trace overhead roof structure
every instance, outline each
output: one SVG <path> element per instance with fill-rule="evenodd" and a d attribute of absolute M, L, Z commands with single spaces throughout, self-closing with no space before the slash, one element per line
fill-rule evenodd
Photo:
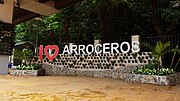
<path fill-rule="evenodd" d="M 45 16 L 47 16 L 60 12 L 60 9 L 65 7 L 73 5 L 78 2 L 83 1 L 81 0 L 0 0 L 0 21 L 3 22 L 8 23 L 14 25 L 21 23 L 42 15 Z"/>

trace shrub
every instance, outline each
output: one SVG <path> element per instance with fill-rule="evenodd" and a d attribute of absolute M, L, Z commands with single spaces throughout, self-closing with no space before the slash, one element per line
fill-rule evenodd
<path fill-rule="evenodd" d="M 18 65 L 16 68 L 18 70 L 36 70 L 41 69 L 42 66 L 39 64 L 32 64 L 30 65 L 25 66 L 27 65 L 21 65 L 23 66 Z"/>
<path fill-rule="evenodd" d="M 157 65 L 153 64 L 149 64 L 147 65 L 143 66 L 145 67 L 139 68 L 138 69 L 131 72 L 131 73 L 136 74 L 150 75 L 167 75 L 175 73 L 176 72 L 172 69 L 166 68 L 160 68 L 160 69 L 158 72 L 156 68 L 157 68 Z"/>
<path fill-rule="evenodd" d="M 174 52 L 174 55 L 172 61 L 173 59 L 174 61 L 174 57 L 177 51 L 179 54 L 180 50 L 178 47 L 178 45 L 176 46 L 177 47 L 172 49 L 171 44 L 170 42 L 164 43 L 163 44 L 160 40 L 159 42 L 157 42 L 155 46 L 152 46 L 146 43 L 147 44 L 142 44 L 146 46 L 147 46 L 152 50 L 152 54 L 155 58 L 155 63 L 157 64 L 156 69 L 159 73 L 161 69 L 161 71 L 165 69 L 162 68 L 162 65 L 160 63 L 161 59 L 165 54 L 170 52 Z M 171 69 L 172 65 L 173 61 L 172 62 L 170 67 Z M 176 70 L 176 65 L 175 68 Z"/>

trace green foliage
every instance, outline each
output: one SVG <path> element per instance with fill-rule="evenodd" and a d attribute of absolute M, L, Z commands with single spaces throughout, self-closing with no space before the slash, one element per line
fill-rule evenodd
<path fill-rule="evenodd" d="M 93 4 L 97 5 L 98 6 L 108 5 L 110 3 L 114 3 L 112 4 L 116 5 L 120 3 L 129 3 L 129 1 L 127 0 L 93 0 Z"/>
<path fill-rule="evenodd" d="M 173 21 L 177 21 L 178 24 L 180 17 L 180 13 L 179 9 L 170 9 L 172 8 L 168 9 L 162 14 L 162 18 L 167 22 L 169 23 Z"/>
<path fill-rule="evenodd" d="M 169 52 L 168 48 L 170 47 L 170 42 L 165 43 L 159 42 L 157 42 L 157 43 L 153 50 L 152 51 L 153 56 L 154 55 L 157 62 L 160 63 L 160 60 L 163 55 L 168 52 Z"/>
<path fill-rule="evenodd" d="M 180 13 L 179 9 L 180 5 L 179 6 L 180 1 L 178 0 L 171 0 L 170 3 L 169 8 L 165 9 L 163 13 L 162 12 L 162 17 L 165 21 L 169 23 L 173 21 L 177 21 L 178 24 L 179 22 L 180 17 Z"/>
<path fill-rule="evenodd" d="M 100 31 L 100 27 L 99 9 L 105 5 L 105 12 L 104 18 L 105 16 L 104 23 L 105 27 L 104 29 L 107 34 L 108 38 L 107 37 L 108 42 L 116 42 L 120 40 L 123 41 L 125 40 L 124 37 L 132 35 L 137 34 L 141 36 L 149 36 L 154 35 L 154 31 L 152 25 L 152 0 L 87 0 L 78 3 L 72 6 L 61 9 L 61 12 L 47 17 L 40 17 L 43 19 L 38 21 L 36 20 L 31 20 L 21 24 L 17 25 L 15 29 L 16 35 L 16 40 L 29 41 L 35 44 L 37 36 L 37 32 L 39 37 L 38 45 L 43 44 L 41 45 L 54 44 L 61 45 L 65 43 L 71 42 L 79 44 L 86 44 L 93 43 L 93 39 L 103 38 Z M 157 14 L 158 12 L 159 25 L 161 29 L 164 34 L 180 34 L 180 28 L 179 30 L 180 25 L 179 21 L 180 21 L 179 8 L 172 7 L 180 0 L 171 0 L 171 2 L 167 0 L 157 0 L 158 9 Z M 64 30 L 68 28 L 68 31 Z"/>
<path fill-rule="evenodd" d="M 32 50 L 30 50 L 26 49 L 22 51 L 15 49 L 14 52 L 14 57 L 15 59 L 19 59 L 21 61 L 31 59 L 33 57 L 33 53 Z"/>
<path fill-rule="evenodd" d="M 4 23 L 0 21 L 0 54 L 3 55 L 11 55 L 12 53 L 12 49 L 14 44 L 15 38 L 15 33 L 13 31 L 13 26 L 10 24 Z"/>
<path fill-rule="evenodd" d="M 23 65 L 21 66 L 19 65 L 15 68 L 18 70 L 36 70 L 41 69 L 42 65 L 38 64 L 32 64 L 30 65 L 25 66 L 27 65 Z"/>
<path fill-rule="evenodd" d="M 123 6 L 121 6 L 125 4 L 122 2 L 129 2 L 126 0 L 95 0 L 92 2 L 91 0 L 87 0 L 77 4 L 71 7 L 63 8 L 60 13 L 52 15 L 48 17 L 42 17 L 42 20 L 39 21 L 33 20 L 17 25 L 15 29 L 16 35 L 16 40 L 27 41 L 29 41 L 35 44 L 37 36 L 38 31 L 39 29 L 39 36 L 38 45 L 40 44 L 44 45 L 51 44 L 55 44 L 59 45 L 59 43 L 66 43 L 68 39 L 71 42 L 86 44 L 93 43 L 93 38 L 98 39 L 102 38 L 99 31 L 99 26 L 98 9 L 97 11 L 98 6 L 97 5 L 101 4 L 110 5 L 106 8 L 109 10 L 107 14 L 108 21 L 107 22 L 107 32 L 113 41 L 118 40 L 116 39 L 124 34 L 124 33 L 131 34 L 133 33 L 133 29 L 129 31 L 129 27 L 133 28 L 134 23 L 130 23 L 134 21 L 130 19 L 134 16 L 128 5 Z M 68 21 L 69 19 L 69 24 L 68 33 L 64 31 L 65 27 L 65 22 Z M 122 16 L 122 14 L 124 15 L 126 16 Z M 97 3 L 94 2 L 96 1 Z"/>
<path fill-rule="evenodd" d="M 60 29 L 63 29 L 63 24 L 60 18 L 62 16 L 59 14 L 54 14 L 52 15 L 51 15 L 47 17 L 42 16 L 39 20 L 34 19 L 20 24 L 15 26 L 16 38 L 16 40 L 25 41 L 29 41 L 35 44 L 37 37 L 38 39 L 38 45 L 46 45 L 51 43 L 52 44 L 57 44 L 58 46 L 59 42 L 60 34 Z"/>
<path fill-rule="evenodd" d="M 173 34 L 179 34 L 180 18 L 180 9 L 179 11 L 180 6 L 178 6 L 180 1 L 178 0 L 171 0 L 169 1 L 168 1 L 166 5 L 168 6 L 164 7 L 163 7 L 159 9 L 159 15 L 160 15 L 159 17 L 161 20 L 162 25 L 161 25 L 163 32 Z"/>
<path fill-rule="evenodd" d="M 166 68 L 162 68 L 158 71 L 155 69 L 158 68 L 157 65 L 153 64 L 149 64 L 147 65 L 143 66 L 145 67 L 139 68 L 138 69 L 131 72 L 131 73 L 136 74 L 150 75 L 167 75 L 175 73 L 176 72 L 172 69 Z"/>
<path fill-rule="evenodd" d="M 161 59 L 166 53 L 171 52 L 179 52 L 180 50 L 178 47 L 177 47 L 173 49 L 171 47 L 171 43 L 170 42 L 164 43 L 163 43 L 159 41 L 159 43 L 158 41 L 154 47 L 149 44 L 144 44 L 142 45 L 147 46 L 152 50 L 152 54 L 155 58 L 155 64 L 157 65 L 157 69 L 159 72 L 160 68 L 162 68 L 161 64 L 160 63 Z"/>

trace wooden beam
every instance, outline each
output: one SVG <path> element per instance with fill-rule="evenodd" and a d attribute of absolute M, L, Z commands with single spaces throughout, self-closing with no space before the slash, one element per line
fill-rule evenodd
<path fill-rule="evenodd" d="M 38 13 L 28 12 L 24 12 L 23 16 L 22 14 L 18 14 L 20 15 L 16 16 L 16 19 L 15 17 L 12 24 L 15 25 L 19 24 L 26 21 L 33 19 L 33 18 L 41 16 L 42 15 L 36 14 Z"/>
<path fill-rule="evenodd" d="M 33 1 L 34 0 L 20 0 L 20 8 L 25 9 L 29 11 L 34 12 L 41 15 L 48 16 L 59 12 L 60 11 L 54 8 L 41 3 Z"/>
<path fill-rule="evenodd" d="M 79 2 L 82 2 L 84 0 L 55 0 L 55 8 L 59 9 L 63 8 L 74 5 L 75 4 Z"/>
<path fill-rule="evenodd" d="M 43 3 L 48 1 L 50 0 L 38 0 L 38 2 Z"/>
<path fill-rule="evenodd" d="M 4 1 L 4 4 L 0 4 L 0 21 L 8 23 L 12 23 L 13 14 L 14 4 L 14 0 L 8 0 Z"/>
<path fill-rule="evenodd" d="M 56 9 L 60 9 L 65 7 L 74 5 L 74 4 L 82 1 L 84 0 L 52 0 L 54 1 L 50 0 L 40 0 L 37 2 L 36 2 L 32 0 L 20 0 L 20 8 L 15 7 L 14 11 L 14 15 L 12 23 L 14 25 L 30 20 L 34 18 L 34 17 L 38 17 L 42 15 L 47 15 L 45 16 L 50 15 L 58 12 L 60 11 Z M 54 7 L 56 8 L 53 8 Z M 33 13 L 34 12 L 36 13 Z"/>

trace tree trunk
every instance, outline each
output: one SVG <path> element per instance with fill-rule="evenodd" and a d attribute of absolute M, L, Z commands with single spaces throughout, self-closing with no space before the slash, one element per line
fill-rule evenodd
<path fill-rule="evenodd" d="M 100 29 L 100 33 L 102 36 L 102 42 L 104 43 L 108 41 L 108 37 L 106 31 L 106 15 L 107 11 L 106 6 L 101 6 L 99 9 L 98 13 L 99 19 L 99 23 L 100 27 L 99 25 Z"/>
<path fill-rule="evenodd" d="M 158 23 L 157 10 L 157 0 L 152 0 L 152 23 L 154 30 L 157 36 L 158 35 L 162 35 L 162 33 L 159 27 Z"/>
<path fill-rule="evenodd" d="M 66 37 L 65 38 L 67 43 L 71 42 L 70 41 L 69 31 L 68 28 L 69 30 L 69 25 L 70 19 L 67 19 L 64 24 L 64 31 L 66 35 L 65 34 Z"/>
<path fill-rule="evenodd" d="M 80 25 L 78 23 L 76 27 L 77 27 L 77 45 L 81 44 L 80 43 Z"/>

